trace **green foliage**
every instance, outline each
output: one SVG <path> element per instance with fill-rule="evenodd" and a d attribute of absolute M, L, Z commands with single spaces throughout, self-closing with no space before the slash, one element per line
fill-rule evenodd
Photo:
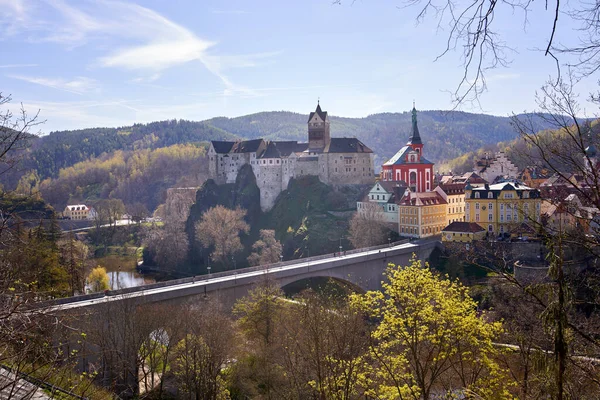
<path fill-rule="evenodd" d="M 509 392 L 510 380 L 498 363 L 497 358 L 500 352 L 492 343 L 502 332 L 501 322 L 488 322 L 486 315 L 477 315 L 477 304 L 469 297 L 468 289 L 457 281 L 437 277 L 427 268 L 423 268 L 420 261 L 413 259 L 412 264 L 404 268 L 397 268 L 391 265 L 387 272 L 388 282 L 383 283 L 383 291 L 352 296 L 353 304 L 377 322 L 372 334 L 373 341 L 362 378 L 368 396 L 387 399 L 403 398 L 422 399 L 436 398 L 438 394 L 463 392 L 473 398 L 493 399 L 512 398 Z"/>
<path fill-rule="evenodd" d="M 159 204 L 163 202 L 166 190 L 180 183 L 193 186 L 199 184 L 205 175 L 206 165 L 204 147 L 189 145 L 176 145 L 152 150 L 146 149 L 131 151 L 118 151 L 72 165 L 59 171 L 58 177 L 45 179 L 40 185 L 40 190 L 44 198 L 61 210 L 70 202 L 87 202 L 112 197 L 121 199 L 127 204 L 140 203 L 148 209 L 153 210 Z"/>
<path fill-rule="evenodd" d="M 98 292 L 110 289 L 109 278 L 105 268 L 100 266 L 92 269 L 86 280 L 90 291 L 93 292 Z"/>

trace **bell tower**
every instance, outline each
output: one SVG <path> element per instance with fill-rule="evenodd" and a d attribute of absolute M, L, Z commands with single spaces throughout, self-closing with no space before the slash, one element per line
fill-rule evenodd
<path fill-rule="evenodd" d="M 330 142 L 330 123 L 327 112 L 323 112 L 320 106 L 319 100 L 315 111 L 310 113 L 308 121 L 308 132 L 309 150 L 323 150 Z"/>

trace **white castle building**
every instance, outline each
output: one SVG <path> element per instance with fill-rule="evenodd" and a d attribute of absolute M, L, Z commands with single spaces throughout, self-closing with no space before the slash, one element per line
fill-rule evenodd
<path fill-rule="evenodd" d="M 373 151 L 356 138 L 331 138 L 328 113 L 323 111 L 318 103 L 316 110 L 310 113 L 308 121 L 308 143 L 299 143 L 295 141 L 270 141 L 262 139 L 230 142 L 224 141 L 212 141 L 208 152 L 209 162 L 209 175 L 219 184 L 235 182 L 239 169 L 247 163 L 252 167 L 260 192 L 261 209 L 266 210 L 271 208 L 280 192 L 286 189 L 291 178 L 310 175 L 317 176 L 321 182 L 332 185 L 372 184 L 374 180 Z"/>
<path fill-rule="evenodd" d="M 504 152 L 501 151 L 496 153 L 492 158 L 486 153 L 484 157 L 476 161 L 473 172 L 477 174 L 491 184 L 495 182 L 497 178 L 508 179 L 516 179 L 518 175 L 518 169 L 508 158 Z"/>

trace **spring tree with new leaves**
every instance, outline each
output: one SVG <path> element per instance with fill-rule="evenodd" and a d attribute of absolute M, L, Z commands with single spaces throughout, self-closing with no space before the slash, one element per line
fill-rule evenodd
<path fill-rule="evenodd" d="M 391 265 L 386 274 L 388 280 L 383 285 L 383 291 L 376 291 L 351 297 L 352 304 L 362 310 L 377 323 L 372 327 L 370 350 L 366 357 L 362 379 L 366 396 L 381 399 L 430 399 L 445 394 L 455 395 L 460 393 L 468 398 L 495 399 L 511 398 L 509 388 L 511 379 L 496 362 L 501 350 L 493 346 L 493 342 L 502 331 L 501 322 L 488 322 L 485 314 L 478 314 L 476 302 L 469 296 L 468 289 L 457 281 L 437 276 L 414 257 L 411 264 L 404 269 Z"/>

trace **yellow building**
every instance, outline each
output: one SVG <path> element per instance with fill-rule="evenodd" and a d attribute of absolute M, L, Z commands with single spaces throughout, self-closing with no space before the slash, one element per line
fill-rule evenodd
<path fill-rule="evenodd" d="M 465 220 L 465 184 L 457 183 L 448 183 L 439 185 L 433 190 L 440 194 L 447 202 L 446 219 L 446 226 L 454 222 L 460 222 Z"/>
<path fill-rule="evenodd" d="M 465 222 L 474 222 L 481 226 L 491 235 L 505 235 L 522 228 L 522 224 L 533 226 L 540 222 L 541 199 L 539 190 L 514 182 L 506 182 L 474 188 L 470 185 L 465 186 Z"/>
<path fill-rule="evenodd" d="M 471 242 L 475 240 L 481 240 L 486 238 L 486 230 L 475 222 L 464 222 L 454 221 L 442 230 L 442 241 L 447 242 Z"/>
<path fill-rule="evenodd" d="M 401 236 L 419 238 L 427 237 L 441 234 L 442 229 L 446 226 L 446 212 L 447 202 L 437 191 L 414 193 L 409 190 L 399 203 L 399 232 Z"/>

